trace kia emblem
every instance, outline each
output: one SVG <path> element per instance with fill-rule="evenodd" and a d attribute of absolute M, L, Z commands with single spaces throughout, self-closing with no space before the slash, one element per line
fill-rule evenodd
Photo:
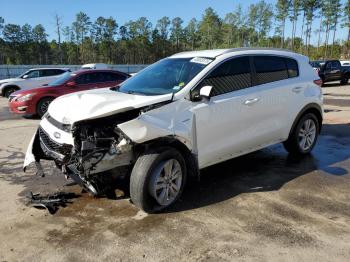
<path fill-rule="evenodd" d="M 61 134 L 58 132 L 54 132 L 54 137 L 58 139 L 62 138 L 61 137 Z"/>

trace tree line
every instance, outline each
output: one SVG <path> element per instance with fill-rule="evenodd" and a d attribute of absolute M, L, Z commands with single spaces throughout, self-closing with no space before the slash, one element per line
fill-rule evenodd
<path fill-rule="evenodd" d="M 148 64 L 177 52 L 189 50 L 241 47 L 275 47 L 284 48 L 308 55 L 312 59 L 339 58 L 350 58 L 350 0 L 343 2 L 339 0 L 277 0 L 275 5 L 261 0 L 244 8 L 240 4 L 222 18 L 210 7 L 206 9 L 200 20 L 192 18 L 186 25 L 181 17 L 170 18 L 165 16 L 159 19 L 154 25 L 145 17 L 119 25 L 113 17 L 99 17 L 94 21 L 85 13 L 79 12 L 71 25 L 63 25 L 62 18 L 58 14 L 53 17 L 55 24 L 55 35 L 52 40 L 48 41 L 48 34 L 42 24 L 32 26 L 28 24 L 20 25 L 7 23 L 0 16 L 0 64 L 81 64 L 91 62 L 100 62 L 116 64 Z M 339 36 L 336 31 L 344 27 L 348 36 Z M 288 22 L 291 29 L 290 36 L 286 37 L 286 30 Z"/>

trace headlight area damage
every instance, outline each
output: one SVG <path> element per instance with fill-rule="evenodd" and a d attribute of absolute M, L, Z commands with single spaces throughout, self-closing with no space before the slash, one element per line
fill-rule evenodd
<path fill-rule="evenodd" d="M 45 116 L 42 121 L 28 148 L 24 163 L 24 171 L 29 164 L 35 162 L 37 170 L 37 174 L 44 175 L 40 160 L 53 160 L 58 168 L 66 175 L 94 195 L 102 195 L 111 189 L 108 184 L 111 182 L 111 179 L 129 174 L 133 165 L 142 151 L 147 149 L 148 145 L 158 139 L 166 139 L 166 143 L 173 143 L 179 142 L 190 155 L 191 151 L 188 147 L 191 139 L 187 138 L 183 139 L 181 144 L 176 137 L 173 126 L 169 124 L 171 120 L 168 113 L 159 118 L 152 117 L 152 113 L 158 115 L 165 109 L 159 109 L 169 103 L 168 111 L 173 112 L 174 105 L 170 105 L 172 101 L 167 101 L 149 106 L 117 113 L 111 116 L 93 119 L 89 119 L 76 122 L 72 125 L 59 123 L 49 115 Z M 181 133 L 185 134 L 184 130 L 191 130 L 190 126 L 185 125 L 180 127 Z M 56 135 L 64 137 L 65 143 L 58 143 Z M 180 135 L 185 138 L 188 135 Z M 193 159 L 192 156 L 187 159 Z"/>
<path fill-rule="evenodd" d="M 74 145 L 66 144 L 60 144 L 53 140 L 40 125 L 29 146 L 24 165 L 24 172 L 27 165 L 35 161 L 38 173 L 43 176 L 43 170 L 40 163 L 40 159 L 53 160 L 56 164 L 56 166 L 61 169 L 64 174 L 72 179 L 94 195 L 104 194 L 104 187 L 101 187 L 107 175 L 102 172 L 108 171 L 111 175 L 122 175 L 122 172 L 126 172 L 128 166 L 133 163 L 134 159 L 133 142 L 116 126 L 119 124 L 135 118 L 140 114 L 140 110 L 130 110 L 113 116 L 92 120 L 77 122 L 73 126 L 65 125 L 64 129 L 72 134 Z"/>

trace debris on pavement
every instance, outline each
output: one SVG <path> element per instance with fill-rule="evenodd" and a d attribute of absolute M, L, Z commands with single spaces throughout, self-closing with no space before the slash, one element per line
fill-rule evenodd
<path fill-rule="evenodd" d="M 47 209 L 51 215 L 55 214 L 59 208 L 60 207 L 66 207 L 68 203 L 72 203 L 71 199 L 79 197 L 80 196 L 73 193 L 59 192 L 52 194 L 42 195 L 39 193 L 34 195 L 31 191 L 26 197 L 28 200 L 28 204 L 36 208 L 41 209 Z"/>

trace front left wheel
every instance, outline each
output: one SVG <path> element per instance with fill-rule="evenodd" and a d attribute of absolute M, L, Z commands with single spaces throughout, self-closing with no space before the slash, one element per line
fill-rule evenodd
<path fill-rule="evenodd" d="M 153 213 L 168 207 L 177 201 L 181 194 L 185 185 L 187 172 L 185 161 L 179 151 L 173 148 L 166 147 L 153 151 L 147 152 L 138 158 L 133 168 L 130 179 L 130 194 L 132 202 L 139 208 L 148 213 Z"/>

